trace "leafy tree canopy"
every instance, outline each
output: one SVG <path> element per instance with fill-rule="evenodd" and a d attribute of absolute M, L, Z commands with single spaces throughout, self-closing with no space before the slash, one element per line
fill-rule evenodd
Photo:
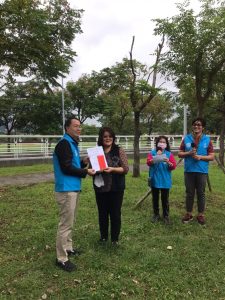
<path fill-rule="evenodd" d="M 20 84 L 16 85 L 8 83 L 3 94 L 0 98 L 0 120 L 6 128 L 7 134 L 11 134 L 13 131 L 19 133 L 19 132 L 33 134 L 62 134 L 62 124 L 61 101 L 61 93 L 56 91 L 52 92 L 46 91 L 44 84 L 39 82 L 30 81 L 25 84 Z"/>
<path fill-rule="evenodd" d="M 71 81 L 67 83 L 66 90 L 66 95 L 69 102 L 70 107 L 67 112 L 75 114 L 82 124 L 87 118 L 92 118 L 97 116 L 98 114 L 103 112 L 103 105 L 102 98 L 100 92 L 99 84 L 96 79 L 94 75 L 84 75 L 75 82 Z"/>
<path fill-rule="evenodd" d="M 180 12 L 179 14 L 169 19 L 157 19 L 156 22 L 155 34 L 164 35 L 166 38 L 168 49 L 161 57 L 161 71 L 169 77 L 174 79 L 178 88 L 185 84 L 189 84 L 191 78 L 194 83 L 195 91 L 194 95 L 197 102 L 198 110 L 198 114 L 202 116 L 205 103 L 216 88 L 216 83 L 225 71 L 225 12 L 224 1 L 202 0 L 202 5 L 199 13 L 195 14 L 193 10 L 189 8 L 189 0 L 183 3 L 178 5 Z"/>
<path fill-rule="evenodd" d="M 49 82 L 54 85 L 58 85 L 56 81 L 57 77 L 67 73 L 76 53 L 70 46 L 76 34 L 81 33 L 80 20 L 83 11 L 70 8 L 69 3 L 65 0 L 48 0 L 44 1 L 32 0 L 6 0 L 0 3 L 0 74 L 1 78 L 6 78 L 12 80 L 14 76 L 18 75 L 27 77 L 34 76 L 39 77 Z"/>

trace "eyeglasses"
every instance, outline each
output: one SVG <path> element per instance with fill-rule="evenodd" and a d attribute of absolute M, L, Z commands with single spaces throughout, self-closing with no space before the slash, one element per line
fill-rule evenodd
<path fill-rule="evenodd" d="M 196 127 L 194 126 L 202 127 L 202 124 L 200 123 L 195 123 L 191 126 Z"/>

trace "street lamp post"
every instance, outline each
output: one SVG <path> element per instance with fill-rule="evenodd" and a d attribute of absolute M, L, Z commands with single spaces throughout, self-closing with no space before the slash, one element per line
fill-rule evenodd
<path fill-rule="evenodd" d="M 185 136 L 187 133 L 187 105 L 184 104 L 184 113 L 183 128 L 183 135 Z"/>
<path fill-rule="evenodd" d="M 64 89 L 63 76 L 62 78 L 62 119 L 63 131 L 63 135 L 65 132 L 65 127 L 64 129 L 65 119 L 64 102 Z"/>

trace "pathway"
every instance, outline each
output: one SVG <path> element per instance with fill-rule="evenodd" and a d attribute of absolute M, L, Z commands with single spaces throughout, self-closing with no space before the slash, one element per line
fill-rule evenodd
<path fill-rule="evenodd" d="M 54 181 L 54 174 L 52 173 L 35 173 L 31 174 L 19 175 L 10 176 L 0 177 L 0 186 L 19 185 L 28 185 L 45 182 L 49 182 Z M 141 165 L 141 171 L 147 171 L 148 169 L 149 168 L 145 165 Z M 131 168 L 130 168 L 131 170 L 133 169 Z"/>

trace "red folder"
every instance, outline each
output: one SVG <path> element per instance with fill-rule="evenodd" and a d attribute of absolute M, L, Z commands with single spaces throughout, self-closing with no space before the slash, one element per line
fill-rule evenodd
<path fill-rule="evenodd" d="M 107 166 L 106 164 L 104 155 L 97 155 L 98 162 L 99 164 L 100 170 L 102 170 L 108 167 Z"/>

